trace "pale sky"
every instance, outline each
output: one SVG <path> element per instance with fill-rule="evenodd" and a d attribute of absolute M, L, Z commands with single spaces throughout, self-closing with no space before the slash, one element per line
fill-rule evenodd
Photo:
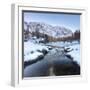
<path fill-rule="evenodd" d="M 28 12 L 30 11 L 26 12 L 25 10 L 24 15 L 24 21 L 29 23 L 30 22 L 42 22 L 55 26 L 63 26 L 70 29 L 74 32 L 75 30 L 80 29 L 80 15 L 78 14 L 73 14 L 59 13 L 51 13 L 37 12 Z"/>

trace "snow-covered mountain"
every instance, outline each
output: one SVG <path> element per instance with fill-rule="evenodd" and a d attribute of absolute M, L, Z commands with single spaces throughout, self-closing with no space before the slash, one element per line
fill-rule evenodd
<path fill-rule="evenodd" d="M 65 27 L 57 26 L 53 26 L 45 23 L 39 22 L 30 22 L 29 24 L 25 22 L 24 23 L 24 28 L 25 32 L 27 30 L 29 30 L 29 32 L 32 32 L 30 33 L 38 31 L 40 33 L 45 34 L 49 36 L 56 37 L 54 38 L 64 37 L 71 36 L 72 35 L 72 31 L 69 29 Z"/>

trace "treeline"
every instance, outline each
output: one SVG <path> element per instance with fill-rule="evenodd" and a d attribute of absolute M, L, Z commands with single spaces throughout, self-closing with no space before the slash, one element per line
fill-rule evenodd
<path fill-rule="evenodd" d="M 48 39 L 49 42 L 53 42 L 62 41 L 71 41 L 76 40 L 80 40 L 80 31 L 76 30 L 78 31 L 75 31 L 74 34 L 73 32 L 71 36 L 63 37 L 58 38 L 52 37 L 49 36 Z"/>
<path fill-rule="evenodd" d="M 47 43 L 48 42 L 52 42 L 63 41 L 67 41 L 80 40 L 80 32 L 81 31 L 77 30 L 73 33 L 72 34 L 71 36 L 68 36 L 57 38 L 50 36 L 44 33 L 40 33 L 37 29 L 35 32 L 29 32 L 29 30 L 25 31 L 24 32 L 24 38 L 26 39 L 30 39 L 30 37 L 32 37 L 36 36 L 38 40 L 38 38 L 44 38 L 44 42 Z"/>

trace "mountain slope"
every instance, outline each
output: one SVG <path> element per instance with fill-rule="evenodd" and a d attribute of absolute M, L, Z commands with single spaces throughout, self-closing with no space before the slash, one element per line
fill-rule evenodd
<path fill-rule="evenodd" d="M 37 32 L 44 34 L 45 34 L 49 36 L 57 38 L 61 37 L 65 37 L 70 36 L 72 35 L 72 31 L 71 30 L 64 27 L 58 26 L 53 26 L 45 23 L 39 22 L 30 22 L 28 25 L 25 21 L 24 23 L 24 30 L 26 31 L 27 30 L 32 33 L 33 32 L 39 31 Z"/>

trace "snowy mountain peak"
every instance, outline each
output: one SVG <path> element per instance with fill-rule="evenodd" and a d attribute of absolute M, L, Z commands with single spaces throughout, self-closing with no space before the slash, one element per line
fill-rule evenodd
<path fill-rule="evenodd" d="M 41 22 L 29 22 L 31 23 L 24 22 L 24 30 L 26 31 L 28 28 L 29 25 L 29 32 L 32 32 L 30 33 L 38 31 L 40 33 L 45 34 L 49 36 L 57 38 L 61 37 L 65 37 L 70 36 L 72 35 L 72 31 L 69 29 L 64 27 L 58 26 L 54 26 Z"/>

